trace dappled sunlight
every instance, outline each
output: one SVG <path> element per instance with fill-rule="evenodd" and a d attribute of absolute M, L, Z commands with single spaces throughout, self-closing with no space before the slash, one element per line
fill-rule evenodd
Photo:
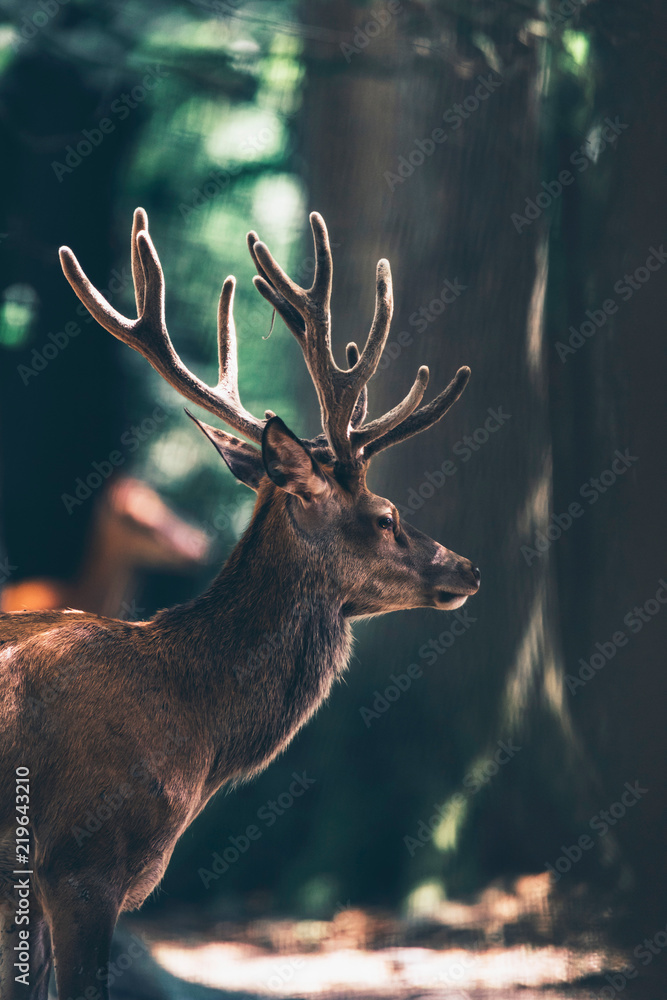
<path fill-rule="evenodd" d="M 544 316 L 548 269 L 548 247 L 546 241 L 540 241 L 536 248 L 536 275 L 529 307 L 527 326 L 526 358 L 535 390 L 541 395 L 544 391 L 545 378 L 544 371 Z"/>
<path fill-rule="evenodd" d="M 567 985 L 608 968 L 606 954 L 598 952 L 578 954 L 561 947 L 530 948 L 525 946 L 474 952 L 459 948 L 442 951 L 419 948 L 391 948 L 373 952 L 344 948 L 309 954 L 294 952 L 278 956 L 265 953 L 261 949 L 226 942 L 186 945 L 158 941 L 152 948 L 153 956 L 165 969 L 182 979 L 221 989 L 246 990 L 258 995 L 291 997 L 344 996 L 394 997 L 414 995 L 414 990 L 421 989 L 424 996 L 440 995 L 464 998 L 472 990 L 493 991 L 491 995 L 501 997 L 508 988 Z"/>
<path fill-rule="evenodd" d="M 436 847 L 443 852 L 450 852 L 455 850 L 457 845 L 459 836 L 464 824 L 468 810 L 467 801 L 459 796 L 451 798 L 446 804 L 439 824 L 434 831 L 433 840 Z M 479 758 L 473 765 L 473 769 L 486 763 L 486 758 Z"/>
<path fill-rule="evenodd" d="M 63 1000 L 267 1000 L 667 1000 L 666 712 L 663 420 L 667 201 L 660 199 L 667 149 L 662 77 L 667 60 L 667 5 L 567 0 L 512 2 L 297 0 L 73 0 L 0 1 L 0 485 L 0 999 Z"/>
<path fill-rule="evenodd" d="M 525 625 L 523 634 L 507 679 L 505 695 L 503 716 L 510 726 L 517 726 L 524 715 L 536 678 L 536 670 L 543 665 L 547 652 L 544 616 L 545 612 L 544 605 L 546 597 L 543 580 L 537 590 L 530 612 L 525 615 Z"/>
<path fill-rule="evenodd" d="M 604 975 L 623 966 L 623 956 L 604 946 L 588 927 L 578 934 L 569 928 L 566 941 L 554 944 L 560 937 L 555 925 L 559 908 L 551 896 L 552 884 L 547 873 L 520 877 L 507 887 L 494 882 L 470 902 L 448 900 L 433 886 L 423 886 L 419 901 L 416 892 L 407 917 L 401 918 L 386 912 L 344 909 L 329 920 L 280 919 L 219 923 L 212 928 L 202 926 L 179 936 L 172 925 L 140 923 L 154 959 L 165 970 L 182 980 L 219 990 L 242 991 L 251 996 L 358 998 L 442 997 L 446 1000 L 507 1000 L 517 990 L 523 1000 L 538 995 L 527 991 L 548 989 L 552 1000 L 565 996 L 583 998 L 591 995 L 582 987 L 604 982 Z"/>

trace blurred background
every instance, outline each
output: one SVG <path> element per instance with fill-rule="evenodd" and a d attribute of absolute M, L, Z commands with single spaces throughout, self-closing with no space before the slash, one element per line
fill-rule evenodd
<path fill-rule="evenodd" d="M 0 0 L 0 607 L 74 607 L 135 620 L 202 592 L 250 519 L 253 498 L 186 418 L 181 401 L 144 360 L 92 323 L 61 274 L 56 248 L 71 245 L 92 281 L 126 314 L 133 314 L 129 235 L 133 208 L 144 205 L 165 272 L 169 331 L 185 363 L 211 384 L 216 380 L 215 308 L 222 280 L 235 273 L 241 397 L 253 413 L 272 409 L 304 437 L 317 430 L 317 403 L 297 344 L 254 289 L 244 233 L 254 228 L 296 280 L 308 286 L 314 267 L 307 212 L 319 210 L 328 223 L 334 254 L 333 337 L 339 364 L 348 339 L 363 340 L 372 320 L 375 262 L 386 255 L 394 273 L 396 311 L 384 360 L 370 387 L 371 414 L 387 410 L 406 392 L 420 363 L 428 363 L 435 391 L 464 363 L 474 371 L 464 398 L 436 430 L 375 460 L 369 485 L 395 502 L 411 523 L 481 565 L 482 589 L 458 617 L 415 610 L 356 625 L 355 657 L 345 681 L 282 757 L 252 783 L 217 797 L 181 839 L 162 886 L 132 925 L 158 943 L 152 953 L 173 973 L 218 987 L 182 942 L 242 941 L 251 955 L 316 953 L 328 939 L 361 952 L 400 942 L 415 953 L 471 947 L 509 956 L 505 978 L 436 975 L 436 988 L 388 970 L 386 996 L 509 996 L 511 988 L 578 981 L 584 997 L 644 988 L 657 999 L 667 978 L 665 719 L 665 313 L 667 12 L 659 0 L 595 0 L 304 2 Z M 310 996 L 299 966 L 285 972 L 236 983 L 251 993 Z M 213 864 L 259 816 L 263 836 L 217 875 Z M 305 795 L 284 807 L 294 771 L 312 780 Z M 538 945 L 542 955 L 569 957 L 533 975 L 528 957 Z M 421 673 L 396 699 L 394 679 L 413 663 Z M 386 972 L 375 971 L 361 993 L 338 983 L 338 995 L 371 995 Z"/>

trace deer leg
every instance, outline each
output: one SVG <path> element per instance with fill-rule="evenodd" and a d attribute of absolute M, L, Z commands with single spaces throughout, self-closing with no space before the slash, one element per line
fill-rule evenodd
<path fill-rule="evenodd" d="M 18 982 L 16 978 L 22 971 L 13 964 L 18 961 L 18 949 L 21 943 L 19 932 L 20 928 L 15 921 L 15 913 L 9 904 L 0 905 L 0 1000 L 48 1000 L 48 991 L 52 962 L 50 934 L 46 920 L 40 911 L 34 906 L 30 916 L 29 935 L 29 972 L 26 978 Z"/>
<path fill-rule="evenodd" d="M 118 904 L 101 894 L 85 893 L 85 898 L 74 899 L 70 879 L 65 884 L 49 890 L 46 899 L 53 949 L 58 997 L 62 1000 L 82 998 L 86 1000 L 108 1000 L 109 995 L 107 984 L 111 943 L 118 914 Z"/>

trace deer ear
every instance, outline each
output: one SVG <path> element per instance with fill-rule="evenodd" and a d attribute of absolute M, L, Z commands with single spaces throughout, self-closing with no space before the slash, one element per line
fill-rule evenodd
<path fill-rule="evenodd" d="M 245 485 L 256 491 L 264 474 L 264 467 L 261 452 L 250 444 L 220 429 L 207 424 L 201 421 L 185 409 L 186 413 L 208 438 L 212 442 L 234 476 Z"/>
<path fill-rule="evenodd" d="M 297 496 L 306 503 L 323 496 L 329 489 L 327 481 L 318 464 L 311 456 L 301 442 L 279 417 L 273 416 L 265 426 L 262 438 L 262 456 L 266 473 L 275 484 L 282 489 Z"/>

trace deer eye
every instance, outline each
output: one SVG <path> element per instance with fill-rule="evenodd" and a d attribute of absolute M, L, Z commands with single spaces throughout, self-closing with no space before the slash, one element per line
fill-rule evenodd
<path fill-rule="evenodd" d="M 393 516 L 389 515 L 382 515 L 378 520 L 378 525 L 381 529 L 386 530 L 392 530 L 394 526 Z"/>

